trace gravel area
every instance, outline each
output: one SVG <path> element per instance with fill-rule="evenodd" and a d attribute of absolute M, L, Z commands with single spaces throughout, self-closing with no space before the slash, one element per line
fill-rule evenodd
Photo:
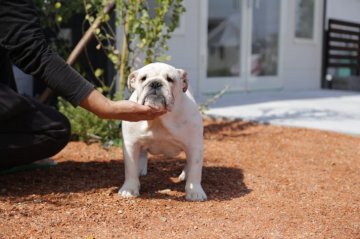
<path fill-rule="evenodd" d="M 203 186 L 208 196 L 208 202 L 187 202 L 184 198 L 184 182 L 177 182 L 176 177 L 181 171 L 184 164 L 184 155 L 169 159 L 162 157 L 149 157 L 149 175 L 141 178 L 141 194 L 140 198 L 126 199 L 121 198 L 116 194 L 124 179 L 124 168 L 122 154 L 119 148 L 104 149 L 98 144 L 87 144 L 79 142 L 72 142 L 54 158 L 59 164 L 51 168 L 0 175 L 0 238 L 162 238 L 360 238 L 360 138 L 335 133 L 313 130 L 256 124 L 242 121 L 205 120 L 205 164 L 203 170 Z"/>

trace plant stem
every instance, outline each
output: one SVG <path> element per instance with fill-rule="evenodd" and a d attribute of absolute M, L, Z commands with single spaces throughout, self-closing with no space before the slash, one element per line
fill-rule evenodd
<path fill-rule="evenodd" d="M 120 66 L 120 70 L 119 75 L 120 73 L 119 82 L 119 96 L 120 100 L 123 100 L 124 98 L 125 86 L 126 86 L 125 77 L 125 70 L 128 52 L 127 44 L 127 40 L 128 24 L 126 20 L 125 22 L 124 33 L 122 45 L 122 49 Z"/>

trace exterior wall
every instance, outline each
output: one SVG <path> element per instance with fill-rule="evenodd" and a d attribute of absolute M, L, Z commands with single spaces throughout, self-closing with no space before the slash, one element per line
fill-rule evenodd
<path fill-rule="evenodd" d="M 330 18 L 334 18 L 336 19 L 360 23 L 360 0 L 340 0 L 342 1 L 336 0 L 327 0 L 327 19 Z"/>
<path fill-rule="evenodd" d="M 178 68 L 181 68 L 187 71 L 190 85 L 193 93 L 197 96 L 200 91 L 199 87 L 200 83 L 200 73 L 199 69 L 200 55 L 199 48 L 200 50 L 200 34 L 201 30 L 199 13 L 201 8 L 200 1 L 184 0 L 184 4 L 187 11 L 182 15 L 180 23 L 180 28 L 176 30 L 169 42 L 169 47 L 170 49 L 168 53 L 172 58 L 169 64 L 171 64 Z"/>
<path fill-rule="evenodd" d="M 291 90 L 298 89 L 316 89 L 320 88 L 321 80 L 322 38 L 323 0 L 316 0 L 315 27 L 315 33 L 314 40 L 310 42 L 304 42 L 296 40 L 294 36 L 295 24 L 295 0 L 286 0 L 282 2 L 285 6 L 286 21 L 282 22 L 284 33 L 282 39 L 282 46 L 280 68 L 280 76 L 283 86 L 282 88 Z M 200 21 L 201 13 L 201 1 L 197 1 L 185 0 L 184 3 L 187 10 L 183 17 L 183 21 L 181 25 L 181 29 L 176 33 L 170 41 L 170 49 L 169 53 L 172 57 L 170 64 L 186 69 L 188 72 L 192 89 L 196 96 L 201 95 L 200 83 L 200 77 L 204 77 L 201 60 L 206 61 L 206 59 L 201 59 L 200 48 L 202 47 L 200 44 L 201 34 L 207 33 L 203 28 L 208 26 L 202 26 Z"/>
<path fill-rule="evenodd" d="M 287 90 L 304 89 L 319 89 L 321 85 L 322 49 L 322 39 L 323 15 L 324 1 L 320 0 L 316 0 L 314 26 L 315 24 L 314 39 L 311 41 L 300 40 L 295 38 L 295 0 L 291 0 L 286 3 L 288 6 L 286 7 L 287 11 L 286 16 L 285 36 L 283 50 L 284 51 L 283 58 L 282 74 L 283 89 Z"/>

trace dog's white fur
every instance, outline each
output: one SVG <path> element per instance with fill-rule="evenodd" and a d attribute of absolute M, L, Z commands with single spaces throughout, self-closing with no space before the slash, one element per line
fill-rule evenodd
<path fill-rule="evenodd" d="M 203 160 L 203 130 L 202 119 L 195 101 L 188 89 L 188 81 L 186 72 L 163 63 L 152 63 L 130 74 L 128 80 L 128 85 L 130 90 L 134 90 L 130 98 L 131 101 L 157 108 L 164 107 L 169 111 L 155 120 L 149 121 L 131 122 L 123 121 L 122 126 L 122 131 L 124 140 L 123 144 L 123 148 L 125 164 L 125 181 L 118 193 L 124 197 L 133 197 L 139 195 L 140 184 L 139 175 L 147 175 L 147 153 L 154 154 L 162 154 L 168 157 L 174 157 L 184 150 L 188 161 L 179 177 L 180 180 L 186 180 L 186 184 L 185 188 L 187 200 L 196 201 L 205 201 L 207 197 L 201 185 L 201 180 Z M 154 88 L 154 84 L 158 86 Z"/>

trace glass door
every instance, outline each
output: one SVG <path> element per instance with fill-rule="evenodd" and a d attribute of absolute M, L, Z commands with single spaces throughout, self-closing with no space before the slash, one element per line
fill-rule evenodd
<path fill-rule="evenodd" d="M 252 0 L 249 13 L 250 23 L 250 33 L 249 31 L 250 43 L 249 70 L 247 80 L 247 90 L 253 90 L 274 89 L 281 88 L 281 83 L 279 75 L 280 56 L 281 10 L 281 0 Z"/>
<path fill-rule="evenodd" d="M 200 33 L 207 37 L 201 41 L 202 49 L 201 65 L 205 72 L 201 82 L 201 90 L 203 93 L 212 92 L 218 92 L 227 85 L 230 87 L 228 91 L 242 91 L 264 89 L 271 89 L 281 87 L 279 76 L 279 60 L 280 32 L 281 0 L 202 0 L 203 5 L 207 10 L 204 14 L 202 26 L 206 25 L 206 32 Z"/>
<path fill-rule="evenodd" d="M 244 81 L 240 81 L 243 77 L 243 61 L 245 60 L 243 52 L 244 46 L 243 36 L 244 32 L 243 25 L 244 13 L 243 9 L 244 5 L 242 0 L 206 0 L 207 15 L 205 24 L 202 26 L 206 25 L 206 42 L 204 42 L 206 47 L 205 54 L 205 75 L 203 79 L 201 87 L 203 92 L 214 92 L 219 91 L 227 85 L 232 88 L 243 88 Z"/>

